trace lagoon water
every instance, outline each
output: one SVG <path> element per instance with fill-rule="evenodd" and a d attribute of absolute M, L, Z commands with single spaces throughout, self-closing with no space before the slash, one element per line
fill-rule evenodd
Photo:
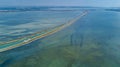
<path fill-rule="evenodd" d="M 120 21 L 120 14 L 119 12 L 115 12 L 102 10 L 101 11 L 96 10 L 94 11 L 89 11 L 89 13 L 83 17 L 70 26 L 56 33 L 51 35 L 35 41 L 31 43 L 14 49 L 0 53 L 0 67 L 120 67 L 120 42 Z M 10 25 L 8 27 L 10 26 L 10 28 L 12 27 L 13 31 L 17 28 L 15 27 L 14 29 L 12 26 L 17 26 L 18 27 L 23 29 L 22 27 L 25 23 L 25 25 L 28 24 L 25 28 L 27 27 L 29 30 L 29 22 L 33 23 L 30 25 L 33 25 L 38 17 L 44 18 L 46 21 L 46 16 L 49 20 L 47 22 L 43 22 L 43 24 L 55 24 L 55 25 L 49 27 L 51 27 L 56 26 L 66 22 L 71 19 L 83 12 L 81 11 L 54 11 L 56 12 L 50 11 L 46 11 L 42 13 L 38 11 L 37 13 L 31 12 L 27 14 L 28 13 L 21 12 L 22 14 L 17 15 L 16 20 L 19 21 L 18 23 L 8 24 L 6 20 L 6 23 L 3 23 L 3 21 L 0 22 L 0 26 L 6 31 L 7 29 L 6 25 Z M 39 27 L 41 20 L 38 21 L 38 19 L 37 19 L 38 27 L 36 23 L 36 27 L 32 26 L 31 26 L 29 31 L 36 32 L 34 31 L 42 30 L 44 30 Z M 21 17 L 18 15 L 25 15 L 26 13 L 27 18 L 23 17 L 20 19 L 17 18 Z M 11 35 L 13 34 L 6 34 L 6 32 L 2 32 L 1 34 Z M 43 27 L 44 29 L 48 28 L 48 25 L 46 26 L 42 25 L 45 27 Z M 28 31 L 21 35 L 29 34 Z M 26 20 L 27 22 L 24 21 L 24 23 L 20 22 L 22 20 Z M 28 16 L 32 14 L 34 15 L 34 18 L 30 16 Z M 10 18 L 11 15 L 15 15 L 14 14 L 10 14 L 8 18 Z M 31 19 L 27 19 L 28 17 L 33 18 Z M 0 18 L 3 18 L 2 15 Z M 4 18 L 6 17 L 8 16 L 4 16 Z M 5 26 L 5 28 L 2 27 Z M 44 15 L 39 15 L 42 14 Z M 16 36 L 18 35 L 17 33 Z M 53 18 L 54 16 L 54 20 Z"/>

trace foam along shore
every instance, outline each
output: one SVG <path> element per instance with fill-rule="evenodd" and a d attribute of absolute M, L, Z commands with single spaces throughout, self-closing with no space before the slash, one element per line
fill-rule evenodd
<path fill-rule="evenodd" d="M 41 34 L 37 33 L 37 35 L 35 34 L 37 36 L 31 36 L 33 37 L 29 36 L 28 35 L 28 39 L 27 37 L 22 39 L 17 39 L 13 41 L 9 42 L 6 44 L 0 45 L 0 52 L 2 52 L 12 49 L 25 45 L 30 43 L 39 39 L 47 36 L 55 33 L 71 25 L 82 17 L 86 15 L 88 12 L 89 11 L 84 11 L 84 12 L 75 18 L 64 24 L 58 26 L 51 30 L 46 32 L 46 33 Z"/>

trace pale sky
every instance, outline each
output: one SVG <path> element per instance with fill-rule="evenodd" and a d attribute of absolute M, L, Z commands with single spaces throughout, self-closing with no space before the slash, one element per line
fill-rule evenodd
<path fill-rule="evenodd" d="M 103 7 L 120 7 L 120 0 L 0 0 L 0 5 L 1 7 L 6 6 L 88 6 Z"/>

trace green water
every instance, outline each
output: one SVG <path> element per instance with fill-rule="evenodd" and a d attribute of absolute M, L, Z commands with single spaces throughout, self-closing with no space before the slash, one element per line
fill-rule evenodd
<path fill-rule="evenodd" d="M 120 30 L 119 32 L 120 26 L 119 22 L 120 20 L 120 13 L 116 12 L 102 11 L 91 11 L 90 13 L 85 16 L 69 27 L 65 28 L 65 29 L 58 32 L 54 34 L 44 38 L 38 40 L 32 43 L 22 47 L 18 48 L 5 52 L 1 53 L 2 59 L 2 61 L 0 61 L 1 65 L 1 66 L 12 67 L 120 67 L 120 44 L 120 40 L 119 42 L 120 36 Z"/>

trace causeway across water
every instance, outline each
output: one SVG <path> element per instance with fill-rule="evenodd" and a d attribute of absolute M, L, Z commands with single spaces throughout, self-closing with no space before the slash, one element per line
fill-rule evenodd
<path fill-rule="evenodd" d="M 55 33 L 71 25 L 82 17 L 86 15 L 86 14 L 89 12 L 85 11 L 84 12 L 72 20 L 71 20 L 68 22 L 64 24 L 58 26 L 53 29 L 49 30 L 48 30 L 45 32 L 40 33 L 42 32 L 38 32 L 28 36 L 14 40 L 0 44 L 0 52 L 6 51 L 12 49 L 25 45 L 30 43 L 39 39 L 47 36 Z"/>

